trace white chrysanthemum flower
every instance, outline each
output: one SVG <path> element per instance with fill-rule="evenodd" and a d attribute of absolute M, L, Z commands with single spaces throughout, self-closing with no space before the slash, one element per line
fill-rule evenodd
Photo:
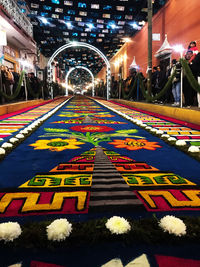
<path fill-rule="evenodd" d="M 188 152 L 196 153 L 200 152 L 200 151 L 199 147 L 195 146 L 190 146 L 188 150 Z"/>
<path fill-rule="evenodd" d="M 6 142 L 2 144 L 1 147 L 4 148 L 12 148 L 14 146 L 10 143 Z"/>
<path fill-rule="evenodd" d="M 0 148 L 0 155 L 5 155 L 6 152 L 4 148 Z"/>
<path fill-rule="evenodd" d="M 149 130 L 153 129 L 151 128 L 153 127 L 148 126 L 144 129 Z"/>
<path fill-rule="evenodd" d="M 156 133 L 157 131 L 157 129 L 153 128 L 149 131 L 154 132 Z"/>
<path fill-rule="evenodd" d="M 17 133 L 16 138 L 21 139 L 23 139 L 25 136 L 22 134 L 18 134 Z"/>
<path fill-rule="evenodd" d="M 187 143 L 183 140 L 177 140 L 175 144 L 178 146 L 185 146 Z"/>
<path fill-rule="evenodd" d="M 169 141 L 176 141 L 177 139 L 173 137 L 169 137 L 168 140 Z"/>
<path fill-rule="evenodd" d="M 14 138 L 10 138 L 9 141 L 9 142 L 14 143 L 15 143 L 19 141 L 17 138 L 13 137 Z"/>
<path fill-rule="evenodd" d="M 165 132 L 161 130 L 157 130 L 156 133 L 157 134 L 163 134 Z"/>
<path fill-rule="evenodd" d="M 168 232 L 177 236 L 181 236 L 186 234 L 186 226 L 182 220 L 173 216 L 167 215 L 160 220 L 159 225 L 164 231 L 164 232 Z"/>
<path fill-rule="evenodd" d="M 24 134 L 28 134 L 28 132 L 29 132 L 27 128 L 26 128 L 22 130 L 18 133 Z"/>
<path fill-rule="evenodd" d="M 122 217 L 116 216 L 114 216 L 110 218 L 105 225 L 106 225 L 106 228 L 110 230 L 112 234 L 123 234 L 129 232 L 131 229 L 131 227 L 128 221 Z"/>
<path fill-rule="evenodd" d="M 70 234 L 72 230 L 72 224 L 71 224 L 66 220 L 68 219 L 56 219 L 46 228 L 48 239 L 54 241 L 62 241 L 66 239 Z"/>
<path fill-rule="evenodd" d="M 163 138 L 169 138 L 171 136 L 168 134 L 164 134 L 160 136 Z"/>
<path fill-rule="evenodd" d="M 8 222 L 6 223 L 1 223 L 0 226 L 0 240 L 3 240 L 7 242 L 8 241 L 12 241 L 20 236 L 22 232 L 21 229 L 20 225 L 16 222 Z"/>

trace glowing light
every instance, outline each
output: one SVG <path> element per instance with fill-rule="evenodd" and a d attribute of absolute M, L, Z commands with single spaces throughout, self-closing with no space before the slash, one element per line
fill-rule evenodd
<path fill-rule="evenodd" d="M 127 43 L 132 41 L 131 40 L 131 39 L 127 37 L 123 38 L 123 41 Z"/>
<path fill-rule="evenodd" d="M 65 23 L 68 28 L 72 28 L 74 26 L 70 23 L 72 22 L 65 22 Z"/>
<path fill-rule="evenodd" d="M 130 24 L 134 29 L 139 30 L 141 29 L 141 25 L 140 27 L 136 22 L 134 22 Z"/>
<path fill-rule="evenodd" d="M 110 27 L 113 29 L 116 29 L 118 27 L 113 23 L 111 25 L 110 23 Z"/>
<path fill-rule="evenodd" d="M 93 24 L 91 23 L 90 23 L 86 25 L 89 27 L 87 28 L 91 29 L 95 28 Z"/>
<path fill-rule="evenodd" d="M 127 59 L 127 54 L 126 55 L 125 53 L 123 57 L 125 62 Z"/>
<path fill-rule="evenodd" d="M 172 47 L 175 51 L 176 52 L 180 53 L 180 56 L 183 57 L 183 53 L 185 49 L 184 48 L 181 44 L 178 44 Z"/>
<path fill-rule="evenodd" d="M 179 45 L 176 45 L 172 47 L 175 51 L 180 53 L 184 51 L 185 50 L 183 46 L 181 44 L 177 44 Z"/>
<path fill-rule="evenodd" d="M 43 22 L 41 23 L 48 24 L 49 23 L 47 19 L 43 17 L 42 17 L 39 19 Z"/>
<path fill-rule="evenodd" d="M 76 46 L 87 48 L 91 50 L 96 52 L 104 61 L 106 65 L 106 69 L 107 73 L 106 77 L 107 87 L 107 100 L 109 99 L 110 89 L 110 81 L 111 77 L 110 72 L 110 67 L 111 69 L 110 63 L 104 54 L 98 49 L 94 46 L 91 45 L 87 43 L 81 42 L 76 42 Z M 52 79 L 49 73 L 51 73 L 52 69 L 52 68 L 51 64 L 55 57 L 62 51 L 73 46 L 75 46 L 74 42 L 70 42 L 66 44 L 57 49 L 52 55 L 49 60 L 47 64 L 47 68 L 50 68 L 50 72 L 48 69 L 48 80 L 51 81 L 52 81 Z M 67 90 L 66 89 L 66 94 L 68 94 Z"/>

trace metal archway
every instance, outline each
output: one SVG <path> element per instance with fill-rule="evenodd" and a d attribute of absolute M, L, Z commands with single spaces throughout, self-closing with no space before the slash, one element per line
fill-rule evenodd
<path fill-rule="evenodd" d="M 91 71 L 87 68 L 83 66 L 77 66 L 72 68 L 67 72 L 67 74 L 65 79 L 66 81 L 66 94 L 64 95 L 68 96 L 68 86 L 69 86 L 68 82 L 68 78 L 71 73 L 72 72 L 76 69 L 79 69 L 80 68 L 85 70 L 91 75 L 92 79 L 92 85 L 93 83 L 92 91 L 92 95 L 94 98 L 94 76 Z"/>
<path fill-rule="evenodd" d="M 82 42 L 70 42 L 66 44 L 57 49 L 50 58 L 47 64 L 48 80 L 50 82 L 52 82 L 53 79 L 52 74 L 52 66 L 51 64 L 56 56 L 62 51 L 68 48 L 73 47 L 84 47 L 92 50 L 96 52 L 104 61 L 106 65 L 107 71 L 106 75 L 107 93 L 107 100 L 108 100 L 110 96 L 110 92 L 111 78 L 110 64 L 107 58 L 106 57 L 100 50 L 93 46 L 89 44 Z"/>

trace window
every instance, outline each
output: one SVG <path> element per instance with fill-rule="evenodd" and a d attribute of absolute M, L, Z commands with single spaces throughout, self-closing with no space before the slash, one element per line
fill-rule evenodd
<path fill-rule="evenodd" d="M 125 6 L 116 6 L 116 10 L 119 11 L 124 11 L 125 10 Z"/>
<path fill-rule="evenodd" d="M 36 15 L 37 15 L 38 11 L 37 13 L 37 10 L 31 10 L 31 14 Z M 33 24 L 34 21 L 30 22 Z M 34 25 L 35 25 L 35 24 L 34 23 Z M 37 25 L 37 24 L 36 23 L 36 25 Z"/>
<path fill-rule="evenodd" d="M 44 5 L 43 8 L 45 10 L 51 11 L 52 9 L 52 7 L 50 6 Z"/>
<path fill-rule="evenodd" d="M 52 0 L 50 1 L 54 4 L 60 4 L 60 1 L 58 0 Z"/>
<path fill-rule="evenodd" d="M 59 15 L 57 14 L 52 14 L 52 18 L 59 18 Z"/>
<path fill-rule="evenodd" d="M 87 12 L 81 11 L 79 13 L 80 16 L 87 16 Z"/>
<path fill-rule="evenodd" d="M 113 6 L 107 5 L 103 7 L 103 10 L 111 10 L 113 8 L 111 7 Z"/>
<path fill-rule="evenodd" d="M 73 2 L 71 1 L 64 1 L 64 5 L 71 6 L 73 6 Z"/>
<path fill-rule="evenodd" d="M 104 28 L 104 25 L 100 24 L 97 24 L 97 28 L 101 28 L 100 29 Z"/>
<path fill-rule="evenodd" d="M 125 15 L 125 19 L 132 20 L 133 18 L 133 16 L 131 15 Z"/>
<path fill-rule="evenodd" d="M 105 18 L 110 18 L 110 14 L 103 14 L 102 17 Z"/>
<path fill-rule="evenodd" d="M 31 3 L 31 7 L 34 8 L 39 8 L 39 4 L 37 4 Z"/>
<path fill-rule="evenodd" d="M 86 3 L 79 2 L 78 5 L 79 8 L 86 8 L 87 7 Z"/>
<path fill-rule="evenodd" d="M 63 9 L 61 8 L 55 8 L 55 12 L 62 13 L 63 13 Z"/>
<path fill-rule="evenodd" d="M 104 20 L 97 19 L 97 23 L 104 23 Z"/>
<path fill-rule="evenodd" d="M 91 4 L 91 9 L 99 9 L 99 4 Z"/>
<path fill-rule="evenodd" d="M 69 10 L 68 9 L 67 14 L 71 15 L 75 15 L 75 10 Z"/>
<path fill-rule="evenodd" d="M 83 19 L 79 17 L 75 17 L 75 21 L 77 21 L 81 22 L 82 20 Z"/>
<path fill-rule="evenodd" d="M 125 21 L 118 21 L 118 25 L 125 25 Z"/>

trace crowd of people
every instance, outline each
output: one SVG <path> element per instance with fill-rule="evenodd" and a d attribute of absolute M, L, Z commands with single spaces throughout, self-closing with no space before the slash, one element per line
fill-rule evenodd
<path fill-rule="evenodd" d="M 167 103 L 173 105 L 171 106 L 179 107 L 181 103 L 181 72 L 182 68 L 181 64 L 178 60 L 173 58 L 171 64 L 167 69 L 163 69 L 161 65 L 154 66 L 152 72 L 152 89 L 151 91 L 152 97 L 156 97 L 161 91 L 176 69 L 176 74 L 172 81 L 171 88 L 164 93 L 159 99 L 154 100 L 154 103 L 161 103 L 159 104 Z M 192 41 L 189 45 L 186 52 L 184 56 L 195 78 L 200 82 L 200 52 L 199 52 L 195 41 Z M 183 101 L 183 106 L 188 107 L 192 106 L 196 106 L 200 107 L 200 95 L 191 85 L 183 70 L 183 93 L 182 97 Z M 136 68 L 130 68 L 129 71 L 130 71 L 129 76 L 122 84 L 124 90 L 127 95 L 133 86 L 136 76 L 138 72 Z M 130 97 L 130 100 L 144 100 L 142 93 L 134 89 Z M 144 84 L 147 88 L 147 79 L 145 79 L 144 75 L 140 72 L 142 76 Z M 110 90 L 115 90 L 116 86 L 116 80 L 112 84 L 112 89 Z M 122 93 L 120 97 L 124 98 L 123 97 Z"/>
<path fill-rule="evenodd" d="M 0 68 L 1 73 L 0 77 L 1 89 L 5 94 L 9 96 L 13 96 L 17 88 L 18 83 L 19 81 L 20 75 L 19 73 L 14 71 L 14 68 L 8 68 L 7 66 L 1 65 Z M 28 81 L 34 93 L 38 93 L 39 87 L 39 80 L 32 71 L 31 73 L 25 74 L 26 76 L 26 82 L 28 78 Z M 25 98 L 25 83 L 23 78 L 21 89 L 20 92 L 16 98 L 15 100 L 24 100 Z M 6 102 L 6 98 L 2 96 L 1 97 L 1 102 L 2 104 Z M 30 94 L 29 99 L 31 99 L 32 98 Z"/>
<path fill-rule="evenodd" d="M 164 102 L 167 103 L 172 103 L 172 106 L 180 106 L 181 100 L 181 64 L 177 59 L 173 59 L 170 67 L 166 71 L 162 70 L 160 66 L 154 67 L 152 74 L 152 94 L 155 95 L 159 93 L 173 73 L 176 68 L 176 74 L 172 81 L 171 90 L 168 90 L 166 94 L 160 99 L 160 103 Z M 200 55 L 195 41 L 191 41 L 189 45 L 187 50 L 184 56 L 194 76 L 197 80 L 200 75 Z M 186 107 L 196 106 L 200 107 L 200 102 L 199 95 L 195 89 L 191 85 L 183 71 L 183 102 Z"/>

